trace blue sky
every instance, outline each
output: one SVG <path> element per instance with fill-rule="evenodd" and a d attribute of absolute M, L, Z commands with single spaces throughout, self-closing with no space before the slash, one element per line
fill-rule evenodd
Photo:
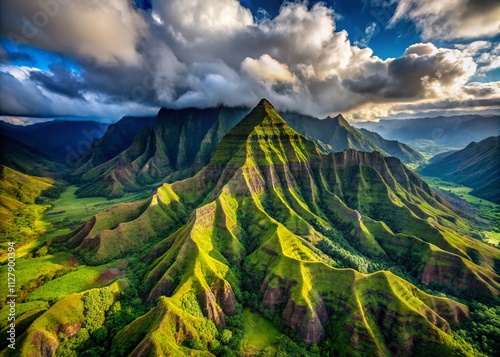
<path fill-rule="evenodd" d="M 26 120 L 31 117 L 99 117 L 110 122 L 128 114 L 139 115 L 153 114 L 162 106 L 177 108 L 189 106 L 206 107 L 217 105 L 252 105 L 262 97 L 269 98 L 278 109 L 297 111 L 320 117 L 341 112 L 352 120 L 479 113 L 497 113 L 500 109 L 500 2 L 493 0 L 443 0 L 438 3 L 432 0 L 354 0 L 318 1 L 212 0 L 117 0 L 113 2 L 47 0 L 43 3 L 26 0 L 4 0 L 1 5 L 0 45 L 1 115 L 12 120 Z"/>

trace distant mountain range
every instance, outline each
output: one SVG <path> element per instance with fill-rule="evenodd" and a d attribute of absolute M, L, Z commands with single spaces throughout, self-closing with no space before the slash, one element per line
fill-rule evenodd
<path fill-rule="evenodd" d="M 474 188 L 471 194 L 500 204 L 500 136 L 495 137 L 490 137 L 477 143 L 473 141 L 464 149 L 450 153 L 441 154 L 422 170 L 423 175 L 435 176 Z"/>
<path fill-rule="evenodd" d="M 240 121 L 250 110 L 246 108 L 232 108 L 220 107 L 208 109 L 183 109 L 179 110 L 161 109 L 156 118 L 125 118 L 110 127 L 104 137 L 94 142 L 90 151 L 82 158 L 73 174 L 74 178 L 83 184 L 76 193 L 81 196 L 99 196 L 116 197 L 122 195 L 126 192 L 139 190 L 146 185 L 160 184 L 164 182 L 171 182 L 191 176 L 208 163 L 218 143 L 226 133 Z M 326 152 L 335 152 L 351 148 L 364 151 L 378 151 L 385 155 L 397 156 L 406 163 L 421 161 L 423 156 L 408 146 L 394 141 L 388 141 L 373 133 L 368 132 L 364 134 L 348 124 L 341 115 L 323 120 L 293 113 L 285 113 L 283 117 L 294 129 L 313 140 Z"/>
<path fill-rule="evenodd" d="M 100 123 L 95 121 L 77 121 L 55 120 L 26 126 L 14 125 L 0 121 L 0 132 L 3 138 L 14 139 L 35 152 L 41 153 L 46 157 L 72 167 L 84 155 L 88 152 L 94 139 L 102 137 L 105 133 L 109 125 L 104 123 Z"/>
<path fill-rule="evenodd" d="M 217 354 L 217 340 L 223 330 L 241 331 L 241 308 L 265 311 L 272 322 L 295 331 L 301 341 L 309 345 L 320 344 L 324 355 L 431 355 L 438 351 L 444 356 L 468 353 L 452 338 L 450 326 L 467 319 L 467 306 L 448 298 L 433 296 L 417 288 L 410 280 L 464 297 L 473 297 L 480 300 L 499 297 L 500 278 L 494 270 L 500 265 L 500 250 L 465 236 L 469 228 L 460 213 L 396 158 L 352 149 L 326 154 L 312 141 L 297 132 L 279 115 L 268 101 L 263 100 L 223 137 L 206 166 L 191 178 L 162 186 L 148 200 L 118 205 L 93 217 L 71 233 L 58 237 L 53 244 L 76 252 L 90 264 L 101 264 L 136 254 L 140 256 L 141 287 L 144 299 L 155 307 L 120 330 L 112 340 L 111 351 L 123 355 L 154 355 L 158 350 L 180 355 L 195 353 Z M 56 350 L 62 335 L 54 335 L 53 315 L 66 322 L 71 315 L 73 326 L 86 326 L 85 316 L 76 315 L 72 311 L 82 311 L 87 302 L 81 294 L 72 294 L 52 306 L 37 318 L 22 341 L 22 349 L 40 351 L 40 339 L 47 350 Z M 185 162 L 186 154 L 178 150 L 182 137 L 173 142 L 154 141 L 155 133 L 162 127 L 159 122 L 153 131 L 143 130 L 144 147 L 157 142 L 166 164 Z M 150 155 L 151 165 L 136 165 L 152 169 L 158 160 Z M 162 117 L 167 120 L 179 112 L 163 112 Z M 214 127 L 206 127 L 200 134 L 211 132 Z M 101 295 L 108 296 L 105 286 Z M 183 131 L 175 128 L 176 136 Z"/>
<path fill-rule="evenodd" d="M 352 124 L 359 128 L 364 128 L 376 132 L 381 135 L 386 139 L 396 140 L 407 143 L 419 140 L 427 140 L 439 145 L 460 149 L 463 148 L 473 141 L 480 141 L 493 135 L 500 135 L 500 116 L 463 115 L 465 116 L 458 116 L 411 119 L 402 120 L 398 119 L 388 120 L 381 120 L 378 122 L 357 122 Z"/>
<path fill-rule="evenodd" d="M 12 134 L 2 130 L 0 133 L 0 164 L 22 172 L 22 173 L 34 176 L 55 177 L 57 172 L 63 171 L 63 165 L 57 163 L 46 154 L 31 146 L 25 144 L 16 138 L 16 133 Z"/>
<path fill-rule="evenodd" d="M 406 163 L 412 163 L 417 162 L 423 159 L 421 154 L 407 145 L 394 141 L 386 140 L 379 135 L 366 130 L 364 131 L 356 129 L 352 126 L 340 115 L 333 118 L 329 117 L 322 120 L 308 116 L 292 113 L 285 112 L 282 117 L 298 132 L 315 141 L 330 152 L 338 152 L 349 148 L 367 152 L 378 151 L 384 154 L 397 157 Z"/>

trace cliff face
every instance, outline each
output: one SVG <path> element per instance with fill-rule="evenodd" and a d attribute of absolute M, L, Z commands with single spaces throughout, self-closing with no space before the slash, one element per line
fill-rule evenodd
<path fill-rule="evenodd" d="M 217 143 L 249 110 L 244 108 L 234 108 L 190 109 L 174 110 L 162 108 L 155 118 L 124 118 L 118 123 L 110 127 L 102 139 L 94 143 L 90 151 L 80 163 L 79 167 L 73 174 L 76 179 L 87 183 L 77 191 L 77 195 L 84 197 L 91 196 L 103 196 L 116 197 L 130 191 L 136 191 L 148 185 L 175 181 L 192 175 L 208 163 Z"/>
<path fill-rule="evenodd" d="M 500 258 L 498 250 L 456 233 L 453 228 L 462 229 L 466 224 L 443 199 L 433 193 L 425 183 L 404 167 L 398 159 L 354 150 L 325 155 L 310 141 L 293 130 L 265 99 L 255 109 L 227 134 L 216 148 L 210 163 L 192 178 L 163 185 L 151 199 L 135 206 L 126 205 L 96 216 L 92 221 L 62 239 L 78 246 L 98 263 L 105 262 L 147 242 L 156 244 L 147 257 L 148 271 L 144 279 L 150 302 L 159 302 L 154 316 L 150 313 L 132 323 L 117 336 L 116 344 L 127 339 L 128 331 L 143 328 L 147 331 L 136 344 L 135 351 L 178 349 L 192 339 L 208 343 L 237 311 L 237 304 L 247 303 L 243 296 L 253 293 L 265 307 L 278 312 L 285 325 L 295 330 L 306 344 L 319 343 L 325 339 L 353 348 L 354 354 L 365 355 L 409 354 L 420 345 L 440 344 L 452 354 L 454 346 L 448 345 L 450 326 L 468 315 L 466 306 L 451 300 L 428 295 L 385 269 L 395 266 L 425 284 L 452 287 L 458 281 L 446 278 L 447 272 L 459 268 L 463 271 L 458 294 L 474 287 L 484 292 L 484 297 L 499 296 L 499 278 L 492 268 Z M 341 330 L 349 333 L 336 335 Z"/>

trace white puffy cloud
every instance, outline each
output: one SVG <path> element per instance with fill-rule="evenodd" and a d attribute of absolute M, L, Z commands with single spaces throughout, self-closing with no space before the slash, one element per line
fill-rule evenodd
<path fill-rule="evenodd" d="M 395 0 L 391 2 L 397 2 L 397 7 L 394 15 L 391 20 L 392 25 L 403 19 L 408 19 L 414 22 L 417 27 L 422 33 L 423 40 L 438 39 L 466 39 L 484 37 L 492 37 L 500 33 L 500 2 L 495 0 Z"/>
<path fill-rule="evenodd" d="M 492 45 L 490 41 L 479 40 L 481 41 L 476 41 L 466 44 L 456 44 L 455 47 L 456 48 L 460 50 L 466 55 L 471 56 L 475 56 L 478 52 L 491 48 Z"/>
<path fill-rule="evenodd" d="M 291 73 L 287 65 L 281 63 L 267 54 L 263 54 L 259 59 L 253 59 L 249 57 L 244 59 L 241 65 L 242 70 L 254 78 L 261 82 L 273 85 L 279 82 L 288 83 L 293 83 L 296 81 L 296 77 Z"/>
<path fill-rule="evenodd" d="M 243 29 L 248 26 L 253 24 L 253 17 L 250 11 L 240 5 L 239 1 L 235 0 L 193 0 L 189 1 L 181 0 L 171 0 L 167 1 L 159 0 L 154 0 L 152 3 L 155 13 L 156 21 L 164 24 L 175 39 L 187 45 L 192 45 L 220 35 L 225 37 L 229 34 Z"/>

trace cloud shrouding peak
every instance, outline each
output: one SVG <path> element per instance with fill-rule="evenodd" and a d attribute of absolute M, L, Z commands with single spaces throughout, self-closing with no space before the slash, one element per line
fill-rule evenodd
<path fill-rule="evenodd" d="M 78 71 L 52 66 L 43 71 L 33 68 L 23 68 L 23 75 L 12 76 L 13 67 L 0 65 L 0 73 L 11 85 L 0 88 L 1 95 L 9 100 L 2 102 L 2 112 L 11 115 L 32 115 L 33 110 L 53 116 L 69 108 L 84 115 L 96 115 L 100 107 L 105 115 L 121 115 L 125 109 L 137 114 L 151 111 L 160 106 L 179 108 L 193 106 L 198 107 L 252 105 L 265 96 L 280 110 L 291 110 L 318 116 L 344 112 L 354 118 L 369 119 L 411 111 L 421 104 L 436 107 L 440 102 L 447 103 L 479 99 L 491 102 L 500 97 L 499 87 L 491 84 L 467 84 L 479 71 L 477 66 L 495 66 L 495 58 L 481 57 L 488 43 L 477 43 L 451 49 L 438 47 L 431 43 L 420 43 L 409 46 L 401 57 L 383 60 L 373 55 L 372 49 L 352 45 L 345 30 L 337 31 L 334 10 L 320 3 L 310 6 L 305 3 L 285 3 L 277 16 L 254 19 L 250 11 L 234 0 L 153 1 L 151 12 L 133 8 L 127 0 L 115 0 L 97 5 L 97 0 L 47 0 L 61 3 L 59 11 L 39 33 L 29 39 L 30 45 L 58 52 L 74 60 L 79 66 Z M 16 0 L 8 11 L 16 11 L 19 18 L 33 16 L 33 11 L 40 11 L 36 1 Z M 22 30 L 22 25 L 11 21 L 2 27 L 3 34 Z M 97 25 L 87 32 L 79 29 L 79 24 L 85 23 L 92 14 Z M 19 99 L 29 93 L 31 97 L 24 101 Z"/>
<path fill-rule="evenodd" d="M 393 25 L 404 18 L 413 21 L 422 34 L 423 40 L 440 39 L 466 39 L 484 37 L 492 37 L 500 33 L 500 2 L 497 0 L 395 0 L 391 2 L 397 2 L 397 9 L 391 21 Z"/>

